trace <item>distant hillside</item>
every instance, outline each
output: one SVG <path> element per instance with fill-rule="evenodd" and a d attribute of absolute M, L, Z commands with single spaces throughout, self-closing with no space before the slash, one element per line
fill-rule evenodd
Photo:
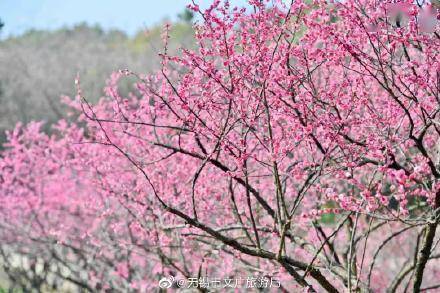
<path fill-rule="evenodd" d="M 30 31 L 19 37 L 9 38 L 0 42 L 0 143 L 4 138 L 4 130 L 12 128 L 19 120 L 25 123 L 34 120 L 43 120 L 50 123 L 55 121 L 64 115 L 63 106 L 60 102 L 60 96 L 65 95 L 71 96 L 75 94 L 74 81 L 75 76 L 79 71 L 83 89 L 89 99 L 95 101 L 102 96 L 102 91 L 106 80 L 113 71 L 127 68 L 134 71 L 144 73 L 152 71 L 159 65 L 157 54 L 162 45 L 161 35 L 162 27 L 158 25 L 147 32 L 139 32 L 133 39 L 120 31 L 103 31 L 100 27 L 81 24 L 76 27 L 51 31 Z M 193 41 L 193 32 L 189 22 L 183 21 L 172 26 L 170 43 L 171 50 L 175 50 L 183 45 L 190 46 Z M 128 91 L 130 83 L 122 85 L 122 90 Z"/>

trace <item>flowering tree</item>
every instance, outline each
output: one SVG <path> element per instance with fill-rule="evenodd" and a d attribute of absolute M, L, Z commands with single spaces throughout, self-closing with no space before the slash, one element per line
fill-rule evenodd
<path fill-rule="evenodd" d="M 0 191 L 5 228 L 0 231 L 6 250 L 35 256 L 34 243 L 47 254 L 38 258 L 68 268 L 69 273 L 57 275 L 86 289 L 154 290 L 163 276 L 176 286 L 197 288 L 202 291 L 212 288 L 232 288 L 230 280 L 242 276 L 259 276 L 246 281 L 246 286 L 263 287 L 277 278 L 276 288 L 285 291 L 399 291 L 412 287 L 414 292 L 438 287 L 439 272 L 435 265 L 440 253 L 436 231 L 440 215 L 439 35 L 434 21 L 437 12 L 432 4 L 408 1 L 397 4 L 367 0 L 330 3 L 326 1 L 292 2 L 250 0 L 248 11 L 217 0 L 205 11 L 194 3 L 188 6 L 202 19 L 195 27 L 197 46 L 195 50 L 183 49 L 178 56 L 169 56 L 167 48 L 169 26 L 165 27 L 161 69 L 155 75 L 142 75 L 126 70 L 113 74 L 105 88 L 106 97 L 95 105 L 90 104 L 77 79 L 78 97 L 65 101 L 81 113 L 78 126 L 60 122 L 58 135 L 47 137 L 34 124 L 11 133 L 1 162 Z M 118 81 L 125 76 L 137 77 L 137 92 L 123 98 L 117 91 Z M 21 244 L 14 249 L 12 242 Z"/>

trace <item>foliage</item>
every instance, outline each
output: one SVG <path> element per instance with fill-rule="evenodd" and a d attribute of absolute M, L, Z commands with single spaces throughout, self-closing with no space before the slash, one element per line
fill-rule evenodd
<path fill-rule="evenodd" d="M 178 15 L 178 16 L 181 21 L 187 22 L 191 23 L 194 17 L 194 12 L 188 9 L 185 9 L 182 13 Z"/>
<path fill-rule="evenodd" d="M 65 107 L 60 102 L 60 97 L 65 95 L 72 96 L 75 92 L 73 81 L 76 75 L 80 73 L 84 81 L 84 89 L 94 97 L 92 101 L 97 101 L 102 94 L 102 89 L 105 85 L 105 80 L 112 72 L 121 68 L 128 68 L 145 72 L 153 71 L 157 69 L 160 38 L 160 26 L 152 29 L 150 33 L 140 32 L 135 38 L 131 38 L 121 31 L 105 31 L 97 26 L 92 27 L 85 24 L 81 24 L 71 28 L 67 28 L 54 31 L 30 31 L 21 36 L 8 38 L 0 42 L 0 143 L 4 143 L 3 130 L 12 129 L 17 122 L 27 123 L 33 120 L 43 120 L 47 122 L 45 129 L 49 130 L 51 124 L 62 118 L 68 118 Z M 175 53 L 180 45 L 190 46 L 192 39 L 192 29 L 188 24 L 178 23 L 171 50 Z M 125 94 L 129 92 L 133 82 L 128 80 L 120 85 L 120 91 Z"/>

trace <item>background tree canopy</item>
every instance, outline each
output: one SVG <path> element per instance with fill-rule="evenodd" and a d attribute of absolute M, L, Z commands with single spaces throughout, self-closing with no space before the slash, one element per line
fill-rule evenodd
<path fill-rule="evenodd" d="M 13 128 L 17 122 L 26 123 L 33 120 L 43 120 L 46 124 L 46 131 L 50 124 L 64 116 L 63 105 L 60 98 L 65 95 L 70 96 L 75 95 L 74 81 L 75 77 L 78 73 L 83 81 L 84 90 L 94 103 L 102 94 L 102 90 L 107 79 L 113 71 L 126 68 L 139 72 L 151 72 L 160 64 L 157 54 L 162 46 L 161 33 L 163 25 L 158 25 L 146 31 L 141 31 L 133 37 L 127 36 L 124 32 L 116 30 L 105 31 L 98 26 L 92 26 L 85 24 L 80 24 L 72 28 L 65 28 L 54 31 L 47 31 L 31 30 L 21 36 L 8 38 L 0 42 L 0 144 L 5 140 L 5 130 Z M 183 11 L 180 22 L 172 25 L 170 50 L 176 51 L 178 47 L 191 45 L 193 41 L 193 36 L 191 24 L 192 14 Z M 120 90 L 125 94 L 129 91 L 132 81 L 127 80 L 123 83 Z M 3 25 L 0 19 L 0 27 Z"/>

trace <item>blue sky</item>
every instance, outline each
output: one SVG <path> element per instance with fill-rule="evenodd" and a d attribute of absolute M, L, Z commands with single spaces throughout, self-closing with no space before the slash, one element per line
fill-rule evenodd
<path fill-rule="evenodd" d="M 6 24 L 0 36 L 5 37 L 12 35 L 18 35 L 30 29 L 54 29 L 66 26 L 70 26 L 82 22 L 101 25 L 104 29 L 117 28 L 132 34 L 139 29 L 159 23 L 165 18 L 176 19 L 177 14 L 183 11 L 188 1 L 186 0 L 0 0 L 0 18 Z M 198 0 L 196 2 L 205 7 L 212 1 L 209 0 Z M 247 1 L 243 0 L 236 0 L 230 2 L 237 5 L 241 5 Z"/>

